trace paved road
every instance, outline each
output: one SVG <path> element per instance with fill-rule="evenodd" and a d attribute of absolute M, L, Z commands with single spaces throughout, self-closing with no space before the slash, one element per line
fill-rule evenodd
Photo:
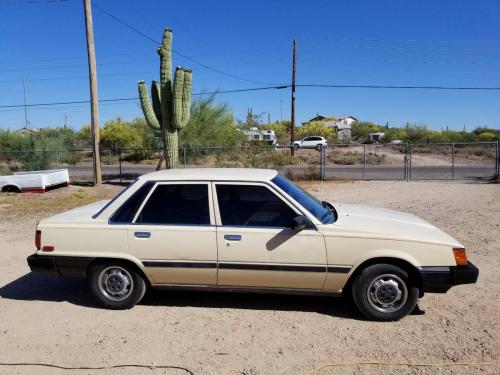
<path fill-rule="evenodd" d="M 490 178 L 495 175 L 495 165 L 480 166 L 456 166 L 452 172 L 451 166 L 413 166 L 411 172 L 411 179 L 415 180 L 422 179 L 461 179 Z M 365 170 L 362 165 L 355 166 L 326 166 L 326 179 L 336 178 L 355 179 L 388 179 L 393 180 L 404 179 L 405 175 L 403 166 L 386 165 L 368 166 Z M 122 176 L 127 179 L 150 172 L 155 170 L 155 165 L 122 165 Z M 92 167 L 88 165 L 67 166 L 72 180 L 90 180 L 92 173 Z M 309 174 L 313 172 L 319 173 L 319 166 L 286 166 L 277 168 L 282 173 L 286 175 L 288 169 L 297 175 L 304 174 Z M 102 172 L 105 178 L 111 178 L 115 179 L 119 177 L 120 170 L 118 165 L 102 165 Z"/>

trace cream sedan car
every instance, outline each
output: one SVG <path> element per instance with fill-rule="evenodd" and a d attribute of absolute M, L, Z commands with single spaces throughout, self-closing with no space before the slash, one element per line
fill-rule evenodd
<path fill-rule="evenodd" d="M 85 277 L 89 280 L 90 291 L 102 306 L 114 309 L 130 308 L 142 299 L 148 287 L 162 289 L 270 292 L 341 296 L 350 295 L 359 309 L 367 318 L 375 320 L 397 320 L 410 313 L 425 292 L 443 293 L 455 285 L 477 282 L 478 269 L 467 260 L 464 247 L 455 239 L 429 223 L 411 214 L 357 205 L 322 202 L 272 170 L 246 169 L 207 169 L 166 170 L 143 175 L 111 201 L 99 202 L 65 212 L 40 221 L 37 227 L 35 240 L 38 251 L 27 259 L 31 270 L 55 275 Z"/>

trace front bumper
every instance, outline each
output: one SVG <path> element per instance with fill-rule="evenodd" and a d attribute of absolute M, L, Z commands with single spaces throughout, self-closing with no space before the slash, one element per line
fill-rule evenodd
<path fill-rule="evenodd" d="M 422 292 L 437 293 L 445 293 L 453 286 L 465 284 L 472 284 L 476 282 L 478 278 L 479 272 L 478 268 L 469 261 L 467 265 L 446 267 L 420 267 L 418 269 L 422 283 Z"/>
<path fill-rule="evenodd" d="M 31 270 L 32 271 L 42 273 L 53 276 L 81 277 L 85 277 L 88 266 L 95 258 L 84 257 L 54 256 L 33 254 L 27 258 L 27 262 Z"/>

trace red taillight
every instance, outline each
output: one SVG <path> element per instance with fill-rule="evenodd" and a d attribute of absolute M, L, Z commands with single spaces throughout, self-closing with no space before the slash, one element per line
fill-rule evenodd
<path fill-rule="evenodd" d="M 43 246 L 42 251 L 54 251 L 54 246 Z"/>
<path fill-rule="evenodd" d="M 36 230 L 35 237 L 35 245 L 37 250 L 40 250 L 41 246 L 41 232 L 40 230 Z"/>

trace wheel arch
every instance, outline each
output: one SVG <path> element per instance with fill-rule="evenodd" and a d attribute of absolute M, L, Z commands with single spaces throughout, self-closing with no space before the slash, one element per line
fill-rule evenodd
<path fill-rule="evenodd" d="M 120 258 L 104 257 L 97 257 L 92 260 L 87 266 L 85 270 L 85 277 L 88 277 L 91 268 L 99 264 L 110 263 L 119 264 L 128 266 L 140 275 L 149 286 L 152 285 L 148 276 L 140 266 L 135 262 L 129 259 Z"/>
<path fill-rule="evenodd" d="M 4 185 L 3 185 L 1 189 L 2 192 L 6 192 L 13 191 L 20 193 L 21 193 L 21 188 L 17 185 L 13 183 L 8 183 Z"/>
<path fill-rule="evenodd" d="M 419 298 L 423 296 L 422 280 L 419 271 L 418 273 L 418 268 L 407 260 L 401 258 L 393 257 L 374 257 L 365 260 L 356 267 L 350 276 L 342 292 L 343 294 L 350 293 L 351 288 L 352 284 L 359 274 L 366 268 L 373 265 L 378 264 L 390 264 L 401 268 L 409 273 L 411 279 L 415 281 L 416 285 L 419 289 Z"/>

